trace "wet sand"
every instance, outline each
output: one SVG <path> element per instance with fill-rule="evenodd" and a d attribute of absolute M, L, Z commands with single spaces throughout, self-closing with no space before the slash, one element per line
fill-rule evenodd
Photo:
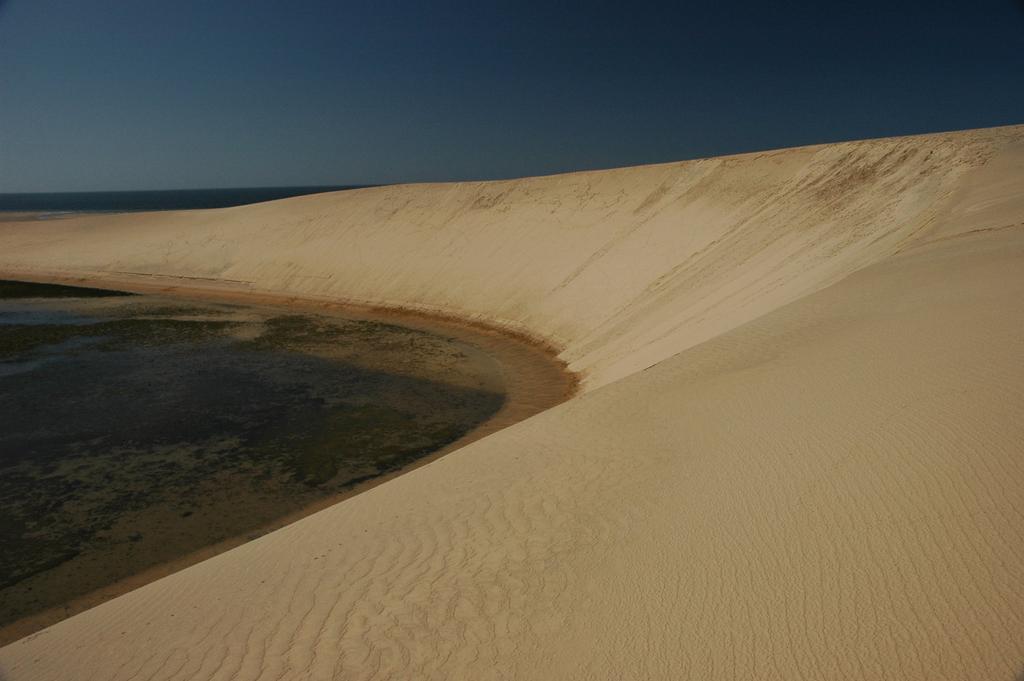
<path fill-rule="evenodd" d="M 340 491 L 307 495 L 303 506 L 245 531 L 148 566 L 84 594 L 78 593 L 60 604 L 20 618 L 0 628 L 0 642 L 10 642 L 171 573 L 249 541 L 362 492 L 568 398 L 574 389 L 574 378 L 538 345 L 481 327 L 437 319 L 420 314 L 361 309 L 246 294 L 226 295 L 224 291 L 188 291 L 140 286 L 133 292 L 151 294 L 134 300 L 142 312 L 154 309 L 209 315 L 211 311 L 200 306 L 216 303 L 243 305 L 238 314 L 290 315 L 308 314 L 327 319 L 337 318 L 347 324 L 355 320 L 394 326 L 456 343 L 465 352 L 474 347 L 480 354 L 464 356 L 457 374 L 447 364 L 426 365 L 403 349 L 378 356 L 348 341 L 332 359 L 357 362 L 369 370 L 391 370 L 411 360 L 417 363 L 404 369 L 422 380 L 450 383 L 454 389 L 473 390 L 480 386 L 506 394 L 499 411 L 453 441 L 394 470 L 373 474 L 343 485 Z M 78 557 L 19 586 L 19 600 L 31 595 L 31 591 L 22 595 L 25 587 L 44 593 L 56 577 L 64 590 L 73 589 L 78 581 L 102 579 L 109 568 L 87 556 L 85 564 Z M 134 545 L 135 536 L 148 536 L 152 523 L 131 515 L 134 521 L 123 520 L 109 532 L 125 534 L 132 542 L 121 542 L 129 553 L 119 559 L 129 565 L 146 555 L 146 544 Z M 157 509 L 152 521 L 162 525 L 192 523 L 168 516 Z M 100 305 L 125 305 L 105 299 Z M 79 289 L 86 293 L 102 294 L 102 290 Z M 219 512 L 233 514 L 234 505 Z M 85 282 L 74 281 L 75 286 L 89 286 Z M 94 282 L 110 287 L 111 281 Z M 119 286 L 111 290 L 123 290 L 129 286 Z M 243 503 L 236 510 L 248 508 Z"/>

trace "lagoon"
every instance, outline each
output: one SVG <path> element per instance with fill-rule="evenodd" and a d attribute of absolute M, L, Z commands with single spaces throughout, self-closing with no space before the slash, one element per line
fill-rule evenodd
<path fill-rule="evenodd" d="M 380 321 L 267 307 L 2 282 L 0 286 L 0 501 L 0 624 L 11 639 L 26 632 L 26 621 L 48 622 L 128 589 L 138 575 L 256 537 L 373 479 L 399 470 L 452 443 L 494 415 L 506 401 L 501 364 L 478 347 L 456 338 Z"/>

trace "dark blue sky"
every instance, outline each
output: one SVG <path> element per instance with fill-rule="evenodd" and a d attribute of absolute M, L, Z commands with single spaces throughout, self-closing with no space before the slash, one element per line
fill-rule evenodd
<path fill-rule="evenodd" d="M 1024 122 L 1024 8 L 1018 0 L 816 2 L 438 2 L 429 0 L 291 1 L 0 0 L 0 191 L 57 191 L 367 183 L 507 177 L 682 159 L 810 143 Z"/>

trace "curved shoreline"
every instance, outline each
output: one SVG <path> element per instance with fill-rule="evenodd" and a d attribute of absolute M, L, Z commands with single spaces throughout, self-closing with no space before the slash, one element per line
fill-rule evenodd
<path fill-rule="evenodd" d="M 345 491 L 328 496 L 242 535 L 229 538 L 149 568 L 73 599 L 67 603 L 22 618 L 0 628 L 0 646 L 7 645 L 117 597 L 275 531 L 430 463 L 452 452 L 569 399 L 576 393 L 580 381 L 557 358 L 557 352 L 550 344 L 487 324 L 419 311 L 314 299 L 284 294 L 183 285 L 157 285 L 105 277 L 89 277 L 4 271 L 0 278 L 47 284 L 59 284 L 165 296 L 177 299 L 241 304 L 323 314 L 344 314 L 347 318 L 385 322 L 449 337 L 474 346 L 497 361 L 502 370 L 505 400 L 498 412 L 450 444 L 423 456 L 403 467 L 354 484 Z M 223 280 L 206 280 L 219 283 Z"/>

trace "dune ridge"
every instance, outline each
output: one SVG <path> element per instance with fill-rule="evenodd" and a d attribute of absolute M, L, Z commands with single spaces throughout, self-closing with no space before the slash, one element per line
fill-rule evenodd
<path fill-rule="evenodd" d="M 324 511 L 0 649 L 0 673 L 12 679 L 247 678 L 518 678 L 1017 679 L 1024 669 L 1024 256 L 1024 126 L 815 146 L 677 163 L 498 182 L 379 187 L 227 209 L 0 224 L 0 272 L 119 281 L 143 280 L 407 308 L 481 321 L 547 341 L 583 379 L 580 396 Z"/>

